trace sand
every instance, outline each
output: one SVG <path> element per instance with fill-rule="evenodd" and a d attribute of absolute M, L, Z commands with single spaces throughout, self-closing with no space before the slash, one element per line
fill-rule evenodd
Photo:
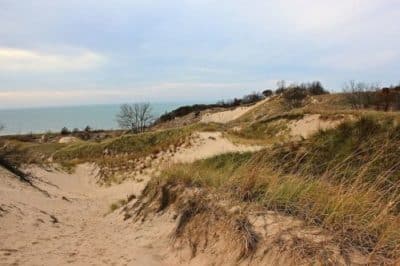
<path fill-rule="evenodd" d="M 321 119 L 321 114 L 307 114 L 301 119 L 296 121 L 292 121 L 289 123 L 290 135 L 293 137 L 301 137 L 306 139 L 308 138 L 320 130 L 325 130 L 334 128 L 338 126 L 344 122 L 345 118 L 343 117 L 333 120 L 325 120 Z"/>
<path fill-rule="evenodd" d="M 75 143 L 81 141 L 77 138 L 72 136 L 67 136 L 69 137 L 61 137 L 58 142 L 59 143 L 64 144 L 68 144 Z"/>
<path fill-rule="evenodd" d="M 97 185 L 96 166 L 88 164 L 78 165 L 75 172 L 71 174 L 55 169 L 45 170 L 38 167 L 32 167 L 28 169 L 37 177 L 34 181 L 35 185 L 48 193 L 48 195 L 20 181 L 4 169 L 0 169 L 0 265 L 158 265 L 187 265 L 172 253 L 169 234 L 175 224 L 171 217 L 164 217 L 155 221 L 140 225 L 123 220 L 119 210 L 110 213 L 110 205 L 133 194 L 139 196 L 150 177 L 145 175 L 141 177 L 142 182 L 128 181 L 121 184 L 108 187 L 101 187 Z M 255 150 L 261 148 L 236 145 L 223 138 L 220 133 L 210 132 L 202 132 L 197 134 L 196 141 L 191 147 L 180 149 L 170 158 L 170 162 L 188 162 L 226 152 Z"/>
<path fill-rule="evenodd" d="M 1 205 L 2 210 L 0 220 L 0 265 L 63 265 L 67 264 L 78 265 L 109 265 L 113 263 L 117 265 L 131 264 L 146 265 L 159 265 L 158 254 L 154 254 L 141 243 L 135 240 L 135 232 L 119 219 L 112 219 L 106 215 L 112 202 L 125 198 L 132 193 L 139 193 L 144 184 L 129 182 L 108 188 L 98 187 L 94 182 L 95 176 L 91 174 L 94 166 L 86 165 L 80 165 L 72 175 L 57 171 L 47 172 L 38 168 L 32 169 L 35 174 L 41 178 L 42 182 L 34 181 L 38 187 L 49 192 L 50 197 L 35 189 L 20 182 L 9 174 L 2 171 L 0 191 Z"/>
<path fill-rule="evenodd" d="M 232 110 L 225 111 L 213 113 L 208 113 L 203 115 L 201 119 L 201 122 L 206 123 L 214 122 L 215 123 L 220 123 L 224 124 L 232 121 L 237 119 L 258 106 L 263 104 L 271 98 L 267 98 L 253 105 L 244 107 L 238 107 Z"/>
<path fill-rule="evenodd" d="M 179 150 L 172 158 L 172 162 L 176 163 L 183 162 L 193 162 L 202 159 L 225 153 L 232 152 L 240 152 L 255 151 L 259 150 L 263 148 L 262 146 L 250 146 L 246 145 L 234 144 L 222 136 L 221 132 L 200 132 L 196 134 L 196 144 L 192 147 L 185 149 Z"/>

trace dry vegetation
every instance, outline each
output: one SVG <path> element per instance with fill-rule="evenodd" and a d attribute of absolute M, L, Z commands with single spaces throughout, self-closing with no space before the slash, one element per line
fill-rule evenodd
<path fill-rule="evenodd" d="M 331 232 L 342 248 L 353 247 L 370 256 L 371 262 L 393 262 L 399 258 L 400 248 L 400 171 L 399 161 L 400 127 L 390 118 L 383 121 L 368 116 L 352 122 L 346 122 L 338 128 L 319 133 L 307 141 L 277 145 L 272 148 L 252 154 L 226 154 L 196 162 L 190 165 L 184 164 L 174 166 L 164 172 L 158 180 L 153 182 L 154 187 L 160 184 L 183 184 L 188 187 L 194 187 L 211 189 L 214 193 L 227 195 L 233 201 L 250 202 L 270 210 L 274 210 L 299 217 L 309 224 L 321 226 Z"/>
<path fill-rule="evenodd" d="M 223 240 L 224 243 L 229 243 L 229 248 L 225 244 L 218 248 L 222 248 L 218 252 L 224 253 L 232 249 L 236 251 L 236 260 L 245 259 L 254 253 L 257 249 L 259 238 L 257 234 L 254 230 L 246 215 L 229 212 L 226 207 L 221 205 L 221 198 L 219 198 L 205 189 L 189 189 L 182 185 L 171 183 L 156 183 L 161 180 L 153 180 L 151 185 L 148 185 L 139 200 L 132 205 L 126 205 L 123 210 L 125 219 L 132 219 L 143 222 L 151 218 L 155 213 L 160 214 L 170 208 L 174 208 L 178 215 L 175 217 L 176 221 L 176 226 L 171 235 L 174 244 L 181 246 L 186 246 L 190 247 L 192 259 L 198 253 L 203 252 L 213 243 L 215 244 Z"/>
<path fill-rule="evenodd" d="M 235 205 L 272 211 L 299 218 L 307 225 L 317 226 L 329 232 L 343 253 L 348 249 L 356 249 L 368 257 L 371 264 L 394 264 L 400 260 L 400 115 L 395 112 L 384 112 L 372 109 L 354 109 L 349 94 L 298 95 L 290 90 L 288 95 L 296 94 L 295 102 L 282 95 L 273 96 L 269 101 L 256 107 L 238 119 L 226 124 L 211 123 L 205 124 L 197 123 L 179 128 L 119 136 L 99 141 L 83 141 L 72 144 L 47 143 L 43 144 L 10 140 L 2 151 L 5 157 L 16 163 L 46 163 L 49 158 L 66 166 L 71 166 L 84 162 L 93 162 L 99 165 L 105 182 L 112 180 L 112 175 L 117 171 L 132 172 L 139 159 L 185 144 L 194 131 L 221 131 L 227 137 L 237 142 L 267 144 L 265 149 L 254 153 L 229 153 L 188 164 L 178 164 L 170 166 L 151 180 L 142 197 L 132 206 L 128 207 L 133 198 L 116 202 L 110 207 L 112 211 L 123 207 L 126 219 L 133 217 L 137 220 L 145 220 L 149 213 L 158 213 L 173 205 L 178 209 L 177 226 L 172 238 L 192 247 L 192 257 L 219 232 L 224 232 L 225 240 L 240 246 L 239 259 L 247 257 L 254 253 L 259 245 L 258 238 L 250 223 L 246 212 L 234 213 L 228 212 L 221 204 L 228 201 L 230 206 Z M 337 127 L 319 132 L 306 139 L 295 140 L 289 136 L 289 123 L 303 119 L 308 114 L 318 114 L 322 120 L 336 120 L 345 116 L 351 117 Z M 307 247 L 301 250 L 311 257 L 316 256 L 316 243 L 305 243 L 303 238 L 297 240 Z"/>
<path fill-rule="evenodd" d="M 11 139 L 12 140 L 3 139 L 0 150 L 0 155 L 15 165 L 32 164 L 46 165 L 53 163 L 59 163 L 65 170 L 72 170 L 77 164 L 88 162 L 97 163 L 100 167 L 100 177 L 105 181 L 113 178 L 113 173 L 122 170 L 126 172 L 130 170 L 131 162 L 173 147 L 177 147 L 188 140 L 194 129 L 201 127 L 201 125 L 194 127 L 187 127 L 162 131 L 148 132 L 137 134 L 130 134 L 109 138 L 102 141 L 81 141 L 69 144 L 29 142 Z"/>
<path fill-rule="evenodd" d="M 43 143 L 31 142 L 16 140 L 5 140 L 3 139 L 0 143 L 0 156 L 5 158 L 9 161 L 18 166 L 22 164 L 37 164 L 42 165 L 48 163 L 48 158 L 50 158 L 56 151 L 61 149 L 66 146 L 65 144 L 53 143 Z"/>

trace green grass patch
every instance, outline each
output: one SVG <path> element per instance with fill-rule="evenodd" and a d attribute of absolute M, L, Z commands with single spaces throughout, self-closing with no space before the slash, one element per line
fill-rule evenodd
<path fill-rule="evenodd" d="M 20 165 L 25 163 L 28 164 L 32 163 L 37 164 L 44 164 L 48 163 L 48 159 L 57 151 L 65 147 L 67 144 L 51 143 L 45 143 L 27 142 L 15 140 L 3 140 L 1 146 L 4 146 L 0 150 L 0 156 L 4 157 L 11 162 L 16 165 Z"/>
<path fill-rule="evenodd" d="M 289 131 L 288 125 L 289 121 L 294 120 L 302 119 L 304 117 L 304 113 L 300 112 L 290 112 L 279 115 L 268 116 L 250 124 L 245 124 L 238 130 L 228 130 L 226 136 L 233 141 L 238 143 L 253 144 L 272 144 L 277 142 L 281 142 L 289 139 L 288 131 Z"/>
<path fill-rule="evenodd" d="M 54 154 L 54 158 L 56 161 L 63 162 L 73 160 L 78 160 L 84 162 L 96 162 L 102 159 L 106 155 L 128 154 L 132 158 L 141 157 L 156 153 L 167 148 L 171 145 L 177 146 L 183 143 L 190 135 L 192 131 L 190 128 L 183 128 L 181 129 L 176 129 L 128 135 L 106 140 L 102 142 L 85 142 L 73 144 L 59 150 Z"/>

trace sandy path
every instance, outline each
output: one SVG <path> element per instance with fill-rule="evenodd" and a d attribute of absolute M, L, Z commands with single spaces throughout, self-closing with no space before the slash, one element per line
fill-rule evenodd
<path fill-rule="evenodd" d="M 140 260 L 140 265 L 158 265 L 159 259 L 139 243 L 132 241 L 131 237 L 136 237 L 127 225 L 106 215 L 109 209 L 110 204 L 118 199 L 122 199 L 133 193 L 139 193 L 145 184 L 129 182 L 109 188 L 100 188 L 92 182 L 96 178 L 90 174 L 93 168 L 88 165 L 80 165 L 75 174 L 71 175 L 56 171 L 49 172 L 39 169 L 34 169 L 35 175 L 39 176 L 42 180 L 50 183 L 36 182 L 37 186 L 49 192 L 49 197 L 27 185 L 22 184 L 8 173 L 2 172 L 0 193 L 2 213 L 0 231 L 0 264 L 7 265 L 13 264 L 24 265 L 58 265 L 62 264 L 87 265 L 109 265 L 113 263 L 117 265 L 125 265 Z"/>
<path fill-rule="evenodd" d="M 144 181 L 139 183 L 132 181 L 110 187 L 99 187 L 95 182 L 95 167 L 86 164 L 78 166 L 74 174 L 69 174 L 54 170 L 48 171 L 38 168 L 30 169 L 41 180 L 36 180 L 35 185 L 49 192 L 49 197 L 30 186 L 22 183 L 4 169 L 0 169 L 0 265 L 63 265 L 67 264 L 76 265 L 176 265 L 180 262 L 171 254 L 168 235 L 174 223 L 166 221 L 162 223 L 154 224 L 150 222 L 139 226 L 130 222 L 124 222 L 118 210 L 110 214 L 109 210 L 110 204 L 118 200 L 123 199 L 132 194 L 139 195 L 150 177 L 143 176 Z M 196 145 L 179 151 L 170 160 L 174 162 L 187 162 L 231 151 L 244 151 L 258 149 L 259 147 L 238 146 L 221 137 L 221 133 L 199 133 Z"/>

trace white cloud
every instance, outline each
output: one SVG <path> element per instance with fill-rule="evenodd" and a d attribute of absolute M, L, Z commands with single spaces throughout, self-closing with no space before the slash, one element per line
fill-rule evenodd
<path fill-rule="evenodd" d="M 105 57 L 91 51 L 81 51 L 73 53 L 64 54 L 60 53 L 47 53 L 30 50 L 19 49 L 3 47 L 0 47 L 0 71 L 23 71 L 34 72 L 57 71 L 77 71 L 95 68 L 105 63 Z"/>
<path fill-rule="evenodd" d="M 173 102 L 198 100 L 201 101 L 225 99 L 242 96 L 244 94 L 254 91 L 272 87 L 276 85 L 276 80 L 266 80 L 261 82 L 249 83 L 226 83 L 222 82 L 218 83 L 188 82 L 165 82 L 150 84 L 141 84 L 120 88 L 92 88 L 68 90 L 64 88 L 58 89 L 46 89 L 12 90 L 0 91 L 0 105 L 2 108 L 25 107 L 48 106 L 73 105 L 86 104 L 114 103 L 129 102 L 154 101 L 169 101 Z"/>
<path fill-rule="evenodd" d="M 368 9 L 371 1 L 359 0 L 346 0 L 326 1 L 304 0 L 283 0 L 285 1 L 280 1 L 278 5 L 281 13 L 292 26 L 296 27 L 297 30 L 306 31 L 317 31 L 328 30 L 342 26 L 345 23 L 350 21 Z"/>
<path fill-rule="evenodd" d="M 337 53 L 333 55 L 321 58 L 320 62 L 325 66 L 343 70 L 357 71 L 361 71 L 379 69 L 383 67 L 387 67 L 396 62 L 398 62 L 400 56 L 399 52 L 392 50 L 382 50 L 370 53 L 366 52 L 355 51 L 351 51 L 342 53 Z"/>

